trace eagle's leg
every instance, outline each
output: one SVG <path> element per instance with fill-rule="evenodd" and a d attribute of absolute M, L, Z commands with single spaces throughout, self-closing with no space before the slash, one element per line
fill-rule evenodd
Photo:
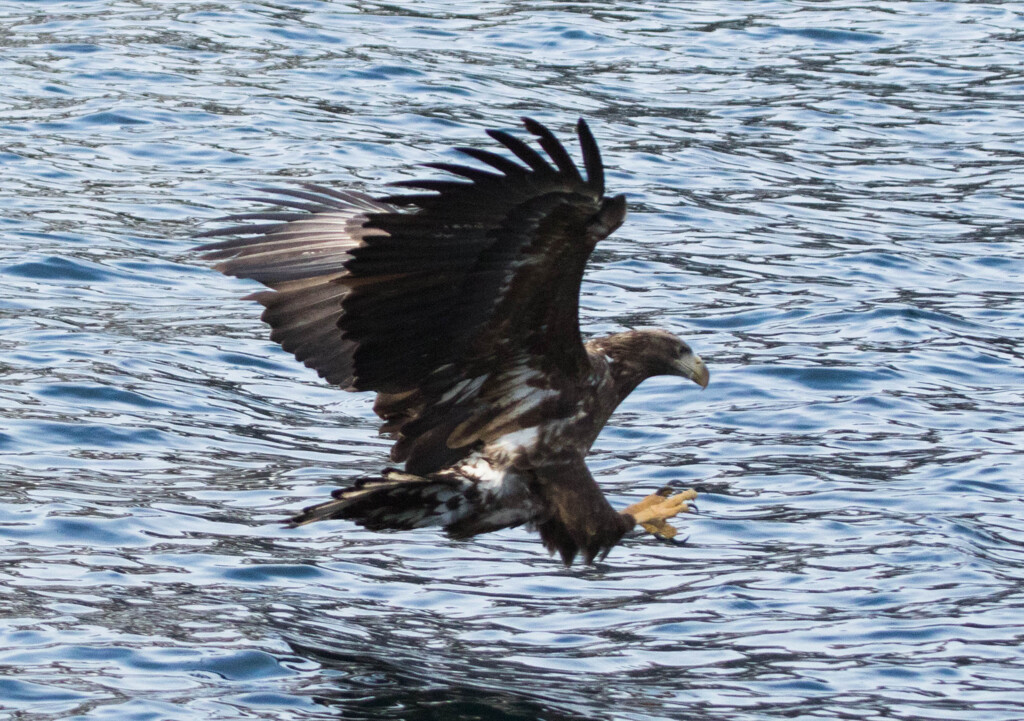
<path fill-rule="evenodd" d="M 674 538 L 678 530 L 666 521 L 680 513 L 689 512 L 690 506 L 685 502 L 697 498 L 697 493 L 692 488 L 674 495 L 670 495 L 673 489 L 666 487 L 634 504 L 626 508 L 623 513 L 633 517 L 636 523 L 653 535 L 669 539 Z"/>

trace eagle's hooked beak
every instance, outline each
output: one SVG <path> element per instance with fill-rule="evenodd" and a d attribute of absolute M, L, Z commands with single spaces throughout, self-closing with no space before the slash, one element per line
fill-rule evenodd
<path fill-rule="evenodd" d="M 688 378 L 702 387 L 706 388 L 709 382 L 709 372 L 705 364 L 700 356 L 692 352 L 681 357 L 675 362 L 675 366 L 681 376 Z"/>

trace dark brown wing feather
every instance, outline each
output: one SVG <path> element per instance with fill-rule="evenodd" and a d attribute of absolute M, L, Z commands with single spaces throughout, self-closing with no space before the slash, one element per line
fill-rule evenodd
<path fill-rule="evenodd" d="M 578 327 L 578 295 L 584 267 L 595 244 L 620 224 L 626 210 L 622 197 L 603 199 L 603 169 L 596 143 L 582 119 L 577 126 L 587 177 L 583 177 L 561 144 L 539 122 L 523 120 L 551 161 L 522 141 L 500 130 L 489 133 L 526 165 L 488 151 L 462 148 L 462 152 L 490 167 L 486 170 L 444 163 L 433 165 L 460 178 L 398 183 L 421 192 L 374 199 L 312 185 L 272 200 L 281 210 L 235 217 L 247 221 L 273 221 L 213 232 L 230 239 L 202 247 L 224 273 L 255 279 L 276 290 L 253 296 L 267 307 L 264 318 L 273 328 L 272 337 L 330 381 L 351 389 L 378 391 L 376 410 L 399 439 L 392 455 L 414 473 L 430 473 L 456 461 L 477 444 L 508 431 L 510 407 L 537 389 L 557 390 L 578 381 L 591 369 Z M 536 404 L 526 403 L 525 411 L 537 413 Z"/>
<path fill-rule="evenodd" d="M 224 237 L 228 239 L 198 247 L 205 252 L 204 259 L 221 261 L 215 268 L 228 275 L 256 280 L 273 289 L 248 295 L 266 307 L 262 319 L 272 327 L 271 338 L 330 382 L 350 389 L 353 384 L 353 355 L 355 344 L 345 339 L 338 327 L 344 298 L 350 289 L 337 281 L 347 274 L 344 264 L 349 260 L 351 251 L 375 231 L 364 228 L 368 213 L 385 211 L 393 208 L 362 194 L 338 191 L 306 183 L 301 189 L 266 189 L 271 195 L 261 200 L 283 209 L 231 216 L 225 220 L 244 223 L 204 233 L 201 237 Z"/>

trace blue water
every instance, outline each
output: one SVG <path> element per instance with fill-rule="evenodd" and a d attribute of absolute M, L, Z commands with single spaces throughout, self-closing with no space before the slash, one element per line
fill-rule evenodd
<path fill-rule="evenodd" d="M 1016 721 L 1024 717 L 1024 292 L 1024 16 L 1020 3 L 723 1 L 622 3 L 232 2 L 0 2 L 0 716 L 25 719 L 722 719 L 948 719 Z M 680 332 L 711 365 L 712 383 L 705 392 L 672 379 L 653 379 L 632 396 L 597 442 L 590 466 L 619 507 L 666 483 L 699 488 L 701 514 L 685 519 L 686 547 L 633 537 L 598 566 L 564 569 L 524 530 L 453 543 L 432 530 L 378 535 L 341 523 L 286 531 L 276 522 L 344 481 L 380 468 L 388 445 L 377 437 L 370 398 L 333 391 L 267 340 L 247 284 L 212 273 L 187 250 L 211 217 L 252 208 L 252 188 L 302 179 L 379 192 L 385 182 L 422 175 L 413 163 L 451 159 L 451 145 L 488 145 L 484 127 L 513 127 L 527 113 L 567 137 L 578 114 L 586 115 L 604 150 L 611 190 L 629 195 L 631 218 L 595 255 L 582 298 L 584 326 L 593 334 L 651 324 Z"/>

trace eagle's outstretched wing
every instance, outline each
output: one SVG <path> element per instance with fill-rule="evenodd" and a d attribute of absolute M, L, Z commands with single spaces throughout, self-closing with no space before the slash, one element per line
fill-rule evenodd
<path fill-rule="evenodd" d="M 585 265 L 595 244 L 615 229 L 625 217 L 624 197 L 604 198 L 603 168 L 596 142 L 582 118 L 577 124 L 586 178 L 547 127 L 525 118 L 524 127 L 535 136 L 548 158 L 507 132 L 487 131 L 522 163 L 474 147 L 459 150 L 489 168 L 439 163 L 427 164 L 459 178 L 405 182 L 397 184 L 420 192 L 375 199 L 316 186 L 276 191 L 278 211 L 236 216 L 232 219 L 259 223 L 231 227 L 206 234 L 229 239 L 202 247 L 226 274 L 258 280 L 274 290 L 253 295 L 267 308 L 262 318 L 272 326 L 272 338 L 329 381 L 353 390 L 377 391 L 376 410 L 386 422 L 384 429 L 398 436 L 391 456 L 413 473 L 429 473 L 454 463 L 474 447 L 531 424 L 531 415 L 550 417 L 554 410 L 546 405 L 574 400 L 564 389 L 574 387 L 591 369 L 578 326 L 579 289 Z"/>

